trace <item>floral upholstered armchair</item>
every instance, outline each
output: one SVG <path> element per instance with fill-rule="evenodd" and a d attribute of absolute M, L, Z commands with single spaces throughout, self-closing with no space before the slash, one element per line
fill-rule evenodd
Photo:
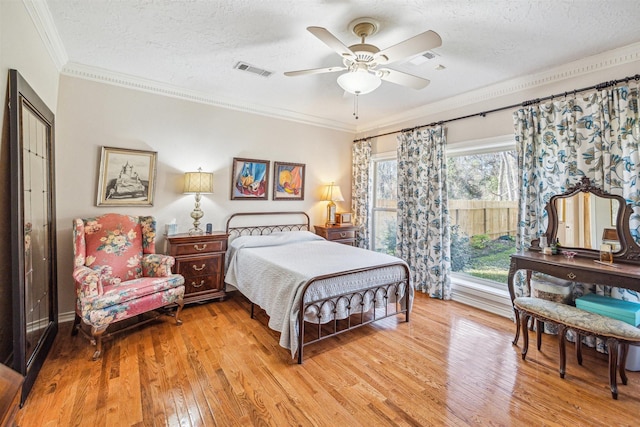
<path fill-rule="evenodd" d="M 110 324 L 172 304 L 177 304 L 178 308 L 175 315 L 176 323 L 181 324 L 179 317 L 183 306 L 184 286 L 184 278 L 170 271 L 175 262 L 173 257 L 155 253 L 155 219 L 150 216 L 137 217 L 110 213 L 94 218 L 74 219 L 74 269 L 73 274 L 76 290 L 76 314 L 72 332 L 75 336 L 80 328 L 80 321 L 90 326 L 92 342 L 97 346 L 92 359 L 99 359 L 102 349 L 102 336 Z"/>

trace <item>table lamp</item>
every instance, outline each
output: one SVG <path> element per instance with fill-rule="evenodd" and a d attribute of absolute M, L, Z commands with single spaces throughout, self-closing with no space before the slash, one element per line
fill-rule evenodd
<path fill-rule="evenodd" d="M 197 172 L 186 172 L 184 178 L 184 185 L 183 194 L 195 194 L 195 207 L 190 216 L 194 219 L 193 228 L 189 230 L 189 234 L 194 235 L 199 234 L 203 234 L 203 230 L 199 228 L 200 220 L 204 214 L 200 207 L 201 194 L 209 194 L 213 193 L 213 174 L 211 173 L 202 172 L 200 167 Z"/>
<path fill-rule="evenodd" d="M 340 187 L 332 182 L 331 184 L 327 185 L 323 194 L 322 201 L 328 201 L 327 210 L 327 218 L 326 225 L 336 225 L 336 204 L 333 202 L 340 201 L 344 201 L 344 199 L 341 192 Z"/>

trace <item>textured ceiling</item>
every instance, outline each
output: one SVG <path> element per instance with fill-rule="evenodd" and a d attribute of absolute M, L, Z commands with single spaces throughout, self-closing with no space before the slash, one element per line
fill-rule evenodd
<path fill-rule="evenodd" d="M 45 0 L 68 60 L 63 70 L 72 71 L 83 67 L 140 78 L 188 92 L 228 105 L 352 129 L 365 129 L 390 118 L 433 102 L 561 65 L 596 54 L 640 42 L 640 8 L 635 0 L 440 0 L 436 1 L 388 0 L 383 1 L 337 0 L 286 0 L 269 1 L 247 0 Z M 420 91 L 385 82 L 376 91 L 360 97 L 358 121 L 353 116 L 353 97 L 345 95 L 335 81 L 339 73 L 286 77 L 284 71 L 342 65 L 340 57 L 305 29 L 309 26 L 324 26 L 347 46 L 359 41 L 347 28 L 350 21 L 360 17 L 372 17 L 380 21 L 380 31 L 366 41 L 383 49 L 427 30 L 433 30 L 442 37 L 442 46 L 433 50 L 438 57 L 421 65 L 398 61 L 388 67 L 430 79 L 431 84 Z M 267 78 L 233 69 L 238 60 L 274 72 Z M 445 70 L 435 70 L 440 64 Z"/>

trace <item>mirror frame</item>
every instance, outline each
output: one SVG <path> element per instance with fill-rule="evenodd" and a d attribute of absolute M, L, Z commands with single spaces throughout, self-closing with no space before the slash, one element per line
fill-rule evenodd
<path fill-rule="evenodd" d="M 631 206 L 627 204 L 625 199 L 621 196 L 610 194 L 591 184 L 590 179 L 586 177 L 582 177 L 581 181 L 569 188 L 563 193 L 552 196 L 545 208 L 548 215 L 548 224 L 546 232 L 542 234 L 547 236 L 549 243 L 556 239 L 558 228 L 558 214 L 556 206 L 556 200 L 570 197 L 579 193 L 590 193 L 602 198 L 614 200 L 619 202 L 621 207 L 618 211 L 616 219 L 616 228 L 620 242 L 621 247 L 619 251 L 613 253 L 614 261 L 640 261 L 640 246 L 637 245 L 630 232 L 629 221 L 633 210 Z M 599 249 L 594 249 L 567 247 L 581 256 L 595 259 L 599 258 Z M 532 240 L 530 249 L 540 251 L 539 239 Z"/>
<path fill-rule="evenodd" d="M 10 158 L 11 206 L 12 289 L 13 309 L 13 369 L 24 376 L 20 405 L 23 405 L 50 350 L 58 330 L 57 269 L 54 150 L 54 114 L 39 97 L 17 70 L 11 69 L 9 73 Z M 23 144 L 25 137 L 30 137 L 23 129 L 23 108 L 27 109 L 44 125 L 45 133 L 43 137 L 47 161 L 42 172 L 44 188 L 47 192 L 44 213 L 46 223 L 41 226 L 48 228 L 47 241 L 41 243 L 47 273 L 45 286 L 47 298 L 47 317 L 42 319 L 46 324 L 36 343 L 30 343 L 34 351 L 27 352 L 27 346 L 29 321 L 28 293 L 26 287 L 26 276 L 25 201 L 25 175 L 31 171 L 22 165 L 25 160 Z M 38 243 L 32 239 L 28 242 L 33 247 Z"/>

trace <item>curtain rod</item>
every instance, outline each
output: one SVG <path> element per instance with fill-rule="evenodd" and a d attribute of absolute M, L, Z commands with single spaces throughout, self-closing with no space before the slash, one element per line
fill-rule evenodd
<path fill-rule="evenodd" d="M 478 116 L 484 117 L 488 114 L 518 107 L 524 107 L 536 104 L 559 97 L 565 97 L 570 94 L 576 95 L 578 93 L 594 89 L 600 90 L 611 87 L 623 82 L 628 82 L 634 79 L 640 82 L 640 73 L 633 76 L 629 76 L 621 79 L 603 82 L 598 84 L 557 94 L 550 95 L 542 98 L 538 98 L 490 110 L 449 119 L 416 126 L 399 130 L 392 131 L 385 133 L 366 137 L 354 140 L 353 143 L 388 135 L 413 131 L 425 127 L 433 126 Z"/>

